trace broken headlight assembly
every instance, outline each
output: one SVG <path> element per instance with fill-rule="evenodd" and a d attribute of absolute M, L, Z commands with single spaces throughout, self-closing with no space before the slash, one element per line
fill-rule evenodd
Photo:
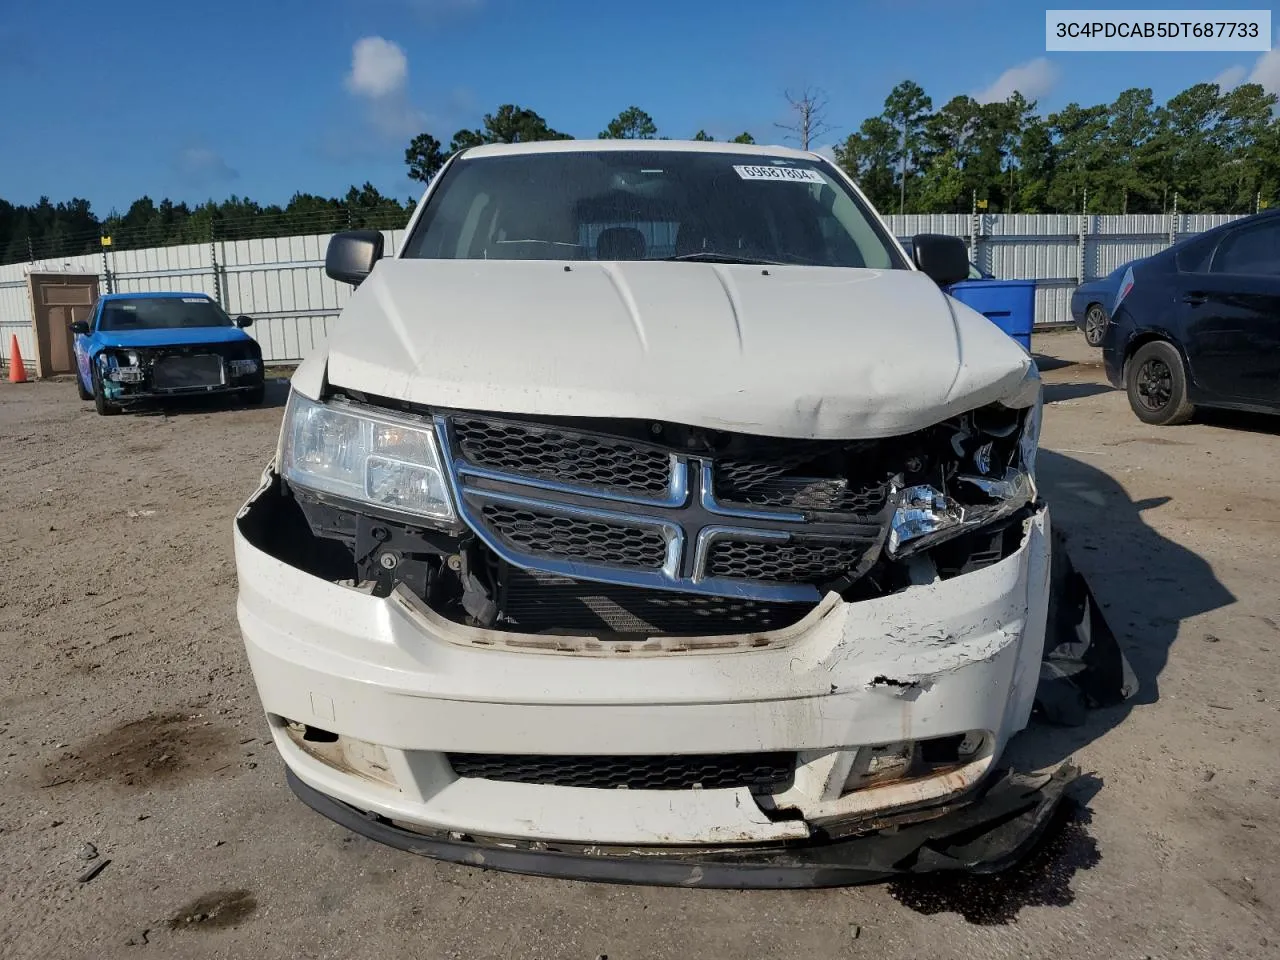
<path fill-rule="evenodd" d="M 258 372 L 259 366 L 259 360 L 252 358 L 246 359 L 235 359 L 228 361 L 228 367 L 231 376 L 236 377 L 250 375 Z"/>
<path fill-rule="evenodd" d="M 390 413 L 339 400 L 326 403 L 313 401 L 293 392 L 286 410 L 280 461 L 282 476 L 291 484 L 320 495 L 326 495 L 441 524 L 454 523 L 456 516 L 444 474 L 433 424 L 425 418 Z"/>
<path fill-rule="evenodd" d="M 899 481 L 898 506 L 892 518 L 885 550 L 892 559 L 901 559 L 955 537 L 1009 517 L 1036 501 L 1035 463 L 1042 413 L 1042 392 L 1037 371 L 1032 367 L 1014 405 L 996 404 L 977 409 L 943 425 L 949 432 L 947 466 L 926 478 L 917 476 Z"/>
<path fill-rule="evenodd" d="M 140 355 L 134 350 L 125 350 L 103 355 L 103 364 L 106 379 L 122 383 L 140 383 L 144 378 Z"/>

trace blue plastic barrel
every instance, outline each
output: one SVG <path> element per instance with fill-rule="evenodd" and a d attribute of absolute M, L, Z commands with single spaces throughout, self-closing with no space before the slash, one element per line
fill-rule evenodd
<path fill-rule="evenodd" d="M 949 294 L 985 316 L 1030 351 L 1031 337 L 1035 313 L 1035 280 L 973 280 L 959 282 L 947 288 Z"/>

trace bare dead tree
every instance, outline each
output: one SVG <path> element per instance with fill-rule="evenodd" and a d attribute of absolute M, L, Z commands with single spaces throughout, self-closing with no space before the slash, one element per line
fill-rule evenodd
<path fill-rule="evenodd" d="M 828 98 L 825 92 L 819 88 L 806 86 L 798 92 L 787 90 L 784 94 L 792 114 L 792 121 L 788 123 L 775 123 L 777 127 L 788 132 L 788 139 L 797 140 L 802 150 L 809 150 L 814 141 L 832 129 L 825 119 L 828 105 Z"/>

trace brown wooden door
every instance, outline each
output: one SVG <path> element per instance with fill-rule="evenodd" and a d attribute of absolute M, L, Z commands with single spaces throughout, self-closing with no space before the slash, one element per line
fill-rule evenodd
<path fill-rule="evenodd" d="M 88 318 L 91 307 L 98 295 L 98 276 L 88 274 L 33 273 L 28 276 L 38 354 L 36 358 L 37 375 L 41 377 L 74 373 L 76 366 L 70 323 Z"/>

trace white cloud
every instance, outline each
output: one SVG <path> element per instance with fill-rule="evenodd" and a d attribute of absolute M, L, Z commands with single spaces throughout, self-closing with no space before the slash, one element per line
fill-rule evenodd
<path fill-rule="evenodd" d="M 1214 80 L 1224 92 L 1234 88 L 1246 80 L 1247 74 L 1247 82 L 1260 84 L 1266 92 L 1280 96 L 1280 34 L 1279 32 L 1272 50 L 1262 53 L 1251 68 L 1241 65 L 1234 65 L 1221 72 Z"/>
<path fill-rule="evenodd" d="M 403 49 L 397 44 L 379 36 L 359 38 L 353 46 L 351 69 L 345 80 L 347 89 L 367 104 L 369 121 L 377 132 L 389 139 L 400 139 L 421 132 L 426 118 L 410 101 L 408 94 L 408 61 Z"/>
<path fill-rule="evenodd" d="M 1273 46 L 1273 49 L 1262 54 L 1258 59 L 1249 75 L 1249 82 L 1261 84 L 1266 92 L 1280 95 L 1280 46 Z M 1280 36 L 1276 42 L 1280 43 Z"/>
<path fill-rule="evenodd" d="M 1235 65 L 1224 70 L 1214 78 L 1213 82 L 1217 84 L 1221 91 L 1225 92 L 1235 88 L 1244 80 L 1247 73 L 1247 68 L 1240 65 Z"/>
<path fill-rule="evenodd" d="M 1059 73 L 1058 68 L 1046 58 L 1042 57 L 1007 69 L 989 86 L 973 94 L 974 98 L 981 103 L 1002 102 L 1015 92 L 1020 92 L 1027 100 L 1036 100 L 1048 93 L 1056 84 Z"/>
<path fill-rule="evenodd" d="M 346 79 L 347 88 L 354 94 L 375 99 L 389 96 L 405 89 L 408 77 L 408 62 L 403 50 L 398 45 L 379 36 L 372 36 L 358 39 L 353 47 L 351 70 Z"/>
<path fill-rule="evenodd" d="M 229 165 L 220 154 L 208 147 L 199 145 L 190 145 L 180 150 L 174 159 L 174 168 L 184 181 L 192 185 L 202 187 L 226 182 L 238 178 L 239 173 Z"/>

